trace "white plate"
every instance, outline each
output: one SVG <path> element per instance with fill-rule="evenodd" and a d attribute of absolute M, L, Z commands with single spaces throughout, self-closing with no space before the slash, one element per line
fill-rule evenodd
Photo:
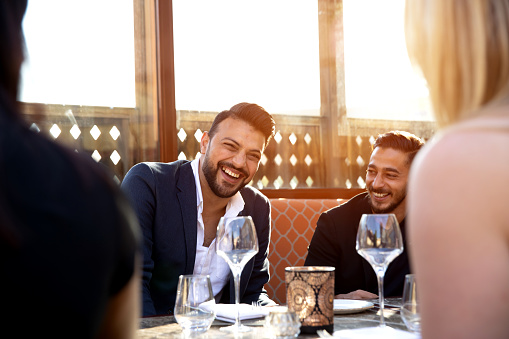
<path fill-rule="evenodd" d="M 361 312 L 371 308 L 375 305 L 371 302 L 360 300 L 338 299 L 334 299 L 334 304 L 333 308 L 334 310 L 334 314 L 348 314 Z"/>

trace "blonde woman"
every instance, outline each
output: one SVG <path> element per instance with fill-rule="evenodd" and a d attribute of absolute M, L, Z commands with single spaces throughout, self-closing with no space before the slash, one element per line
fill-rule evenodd
<path fill-rule="evenodd" d="M 405 14 L 407 47 L 412 60 L 421 70 L 428 84 L 436 119 L 441 129 L 434 139 L 417 156 L 410 174 L 408 216 L 412 266 L 417 275 L 422 305 L 422 338 L 509 338 L 509 205 L 508 201 L 509 183 L 509 0 L 407 0 Z"/>

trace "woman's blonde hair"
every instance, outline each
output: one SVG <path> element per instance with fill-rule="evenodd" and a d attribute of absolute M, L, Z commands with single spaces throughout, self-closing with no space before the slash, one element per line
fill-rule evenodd
<path fill-rule="evenodd" d="M 406 0 L 405 25 L 407 49 L 412 62 L 418 66 L 429 84 L 430 96 L 436 119 L 440 126 L 445 126 L 472 115 L 481 107 L 509 97 L 509 0 Z"/>

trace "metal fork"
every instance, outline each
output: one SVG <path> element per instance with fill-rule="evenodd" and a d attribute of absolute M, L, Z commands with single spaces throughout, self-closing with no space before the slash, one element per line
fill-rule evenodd
<path fill-rule="evenodd" d="M 252 301 L 252 304 L 251 305 L 253 309 L 261 309 L 261 305 L 260 301 Z"/>

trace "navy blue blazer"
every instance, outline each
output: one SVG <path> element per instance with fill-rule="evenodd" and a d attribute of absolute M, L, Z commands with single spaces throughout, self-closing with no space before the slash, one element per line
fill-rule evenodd
<path fill-rule="evenodd" d="M 179 275 L 193 273 L 196 252 L 197 234 L 197 205 L 195 180 L 190 162 L 183 159 L 170 163 L 147 162 L 134 165 L 126 175 L 121 185 L 122 189 L 130 199 L 138 216 L 144 239 L 143 260 L 143 316 L 173 313 Z M 239 215 L 251 216 L 255 224 L 259 242 L 259 252 L 246 265 L 241 275 L 240 290 L 241 303 L 250 303 L 259 299 L 263 304 L 272 304 L 263 287 L 269 279 L 269 263 L 267 257 L 270 238 L 270 203 L 264 195 L 253 187 L 247 186 L 240 191 L 245 203 L 244 209 Z M 230 271 L 229 282 L 223 290 L 220 302 L 227 303 L 235 303 L 233 277 Z"/>

